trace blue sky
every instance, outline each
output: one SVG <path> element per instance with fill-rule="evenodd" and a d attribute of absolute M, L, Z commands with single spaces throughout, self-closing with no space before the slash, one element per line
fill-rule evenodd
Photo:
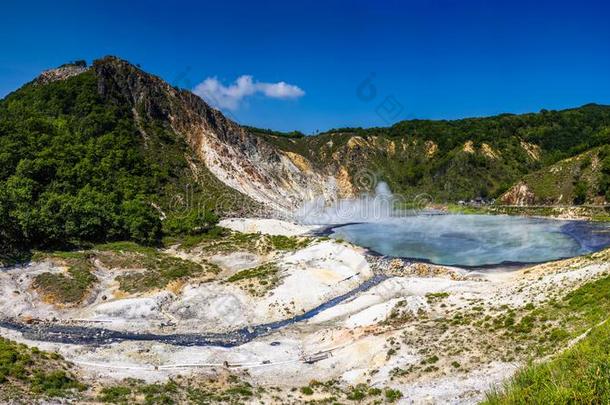
<path fill-rule="evenodd" d="M 572 107 L 591 102 L 610 104 L 610 3 L 602 1 L 372 1 L 270 2 L 222 1 L 204 2 L 116 1 L 64 1 L 44 2 L 3 0 L 0 10 L 0 98 L 19 87 L 43 70 L 77 58 L 89 61 L 108 54 L 120 56 L 177 85 L 192 89 L 210 77 L 206 91 L 229 91 L 223 110 L 240 123 L 282 130 L 298 129 L 309 133 L 341 126 L 382 126 L 405 118 L 455 118 Z M 246 86 L 225 89 L 243 74 L 251 77 Z"/>

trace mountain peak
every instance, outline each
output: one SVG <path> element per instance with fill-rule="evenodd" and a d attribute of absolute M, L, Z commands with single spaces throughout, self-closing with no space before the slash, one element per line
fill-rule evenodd
<path fill-rule="evenodd" d="M 98 66 L 105 65 L 112 66 L 116 68 L 130 69 L 139 70 L 143 73 L 149 74 L 142 70 L 139 64 L 135 64 L 127 60 L 117 56 L 113 55 L 107 55 L 93 61 L 93 66 Z"/>

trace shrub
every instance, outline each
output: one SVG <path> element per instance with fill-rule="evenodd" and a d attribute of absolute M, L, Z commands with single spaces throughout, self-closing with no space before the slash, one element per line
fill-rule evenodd
<path fill-rule="evenodd" d="M 396 402 L 398 399 L 402 398 L 403 395 L 400 390 L 390 389 L 389 388 L 385 390 L 385 395 L 386 399 L 390 402 Z"/>

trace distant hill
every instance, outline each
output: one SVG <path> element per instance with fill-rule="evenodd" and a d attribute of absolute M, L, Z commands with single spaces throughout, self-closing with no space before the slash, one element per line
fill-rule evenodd
<path fill-rule="evenodd" d="M 579 108 L 518 115 L 504 114 L 498 116 L 447 121 L 414 120 L 401 122 L 386 128 L 333 130 L 319 135 L 295 139 L 276 137 L 272 141 L 281 148 L 304 156 L 318 167 L 325 168 L 332 167 L 335 173 L 342 173 L 355 187 L 359 184 L 357 176 L 363 171 L 374 173 L 377 179 L 387 181 L 393 191 L 410 195 L 425 192 L 442 201 L 453 201 L 481 196 L 497 197 L 525 175 L 549 166 L 565 158 L 574 156 L 592 148 L 610 143 L 610 107 L 590 104 Z"/>

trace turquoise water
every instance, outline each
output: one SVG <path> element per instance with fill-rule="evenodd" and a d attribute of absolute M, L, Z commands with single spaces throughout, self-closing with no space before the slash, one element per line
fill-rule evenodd
<path fill-rule="evenodd" d="M 580 221 L 569 221 L 509 216 L 475 215 L 418 215 L 408 217 L 394 218 L 379 222 L 350 224 L 333 228 L 331 237 L 343 239 L 387 256 L 402 257 L 423 260 L 437 264 L 463 266 L 487 266 L 505 263 L 536 263 L 577 256 L 599 250 L 610 245 L 610 228 L 603 224 Z"/>

